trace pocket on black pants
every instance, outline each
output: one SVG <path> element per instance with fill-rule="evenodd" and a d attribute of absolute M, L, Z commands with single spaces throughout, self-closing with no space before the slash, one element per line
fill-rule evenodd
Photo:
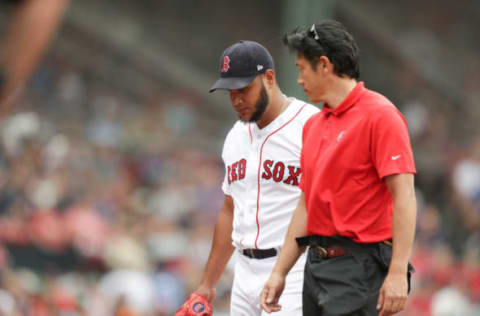
<path fill-rule="evenodd" d="M 310 249 L 305 268 L 304 295 L 310 295 L 309 299 L 315 302 L 319 310 L 326 314 L 338 315 L 347 314 L 360 308 L 368 302 L 370 290 L 368 284 L 368 279 L 364 263 L 361 257 L 350 255 L 327 259 L 323 259 Z"/>

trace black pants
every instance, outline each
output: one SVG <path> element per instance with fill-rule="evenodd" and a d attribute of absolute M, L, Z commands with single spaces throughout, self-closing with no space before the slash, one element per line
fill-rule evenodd
<path fill-rule="evenodd" d="M 332 237 L 311 236 L 309 244 L 313 245 L 309 250 L 305 270 L 303 296 L 303 316 L 363 316 L 378 315 L 376 308 L 380 289 L 387 274 L 392 254 L 391 247 L 383 243 L 378 243 L 365 245 L 356 243 L 346 238 L 336 236 Z M 345 255 L 332 258 L 324 258 L 313 248 L 315 244 L 325 248 L 332 247 L 341 247 L 348 251 Z M 410 273 L 413 268 L 409 266 L 408 281 L 410 285 Z"/>

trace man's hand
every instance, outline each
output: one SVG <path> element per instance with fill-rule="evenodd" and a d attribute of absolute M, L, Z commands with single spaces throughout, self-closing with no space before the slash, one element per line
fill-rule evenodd
<path fill-rule="evenodd" d="M 279 299 L 284 289 L 285 285 L 285 277 L 278 274 L 272 273 L 269 279 L 266 283 L 262 291 L 261 298 L 261 307 L 268 313 L 281 311 L 281 305 L 278 304 Z"/>
<path fill-rule="evenodd" d="M 407 273 L 393 273 L 389 272 L 381 288 L 377 305 L 377 310 L 380 310 L 379 316 L 387 316 L 392 315 L 401 311 L 405 308 L 407 299 L 408 292 L 408 288 Z"/>

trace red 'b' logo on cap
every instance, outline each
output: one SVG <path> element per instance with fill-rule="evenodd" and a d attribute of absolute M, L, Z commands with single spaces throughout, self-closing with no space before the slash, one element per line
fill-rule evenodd
<path fill-rule="evenodd" d="M 224 73 L 228 71 L 230 66 L 229 67 L 230 59 L 228 56 L 224 56 L 222 65 L 221 72 Z"/>

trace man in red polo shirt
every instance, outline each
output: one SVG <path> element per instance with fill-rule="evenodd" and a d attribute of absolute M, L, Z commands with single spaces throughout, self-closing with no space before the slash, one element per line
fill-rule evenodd
<path fill-rule="evenodd" d="M 356 82 L 359 76 L 358 49 L 354 39 L 340 23 L 335 21 L 324 21 L 306 30 L 297 29 L 285 36 L 284 41 L 289 48 L 297 53 L 296 63 L 299 70 L 298 82 L 313 103 L 324 102 L 323 111 L 313 116 L 304 126 L 301 162 L 302 173 L 300 185 L 302 194 L 292 219 L 281 254 L 262 293 L 262 307 L 268 312 L 281 310 L 277 300 L 282 294 L 285 277 L 301 253 L 310 245 L 305 270 L 303 297 L 303 315 L 392 315 L 404 309 L 409 288 L 409 279 L 412 268 L 408 262 L 413 242 L 416 216 L 416 202 L 414 188 L 414 178 L 415 168 L 406 121 L 393 104 L 385 97 L 364 87 L 363 82 Z"/>

